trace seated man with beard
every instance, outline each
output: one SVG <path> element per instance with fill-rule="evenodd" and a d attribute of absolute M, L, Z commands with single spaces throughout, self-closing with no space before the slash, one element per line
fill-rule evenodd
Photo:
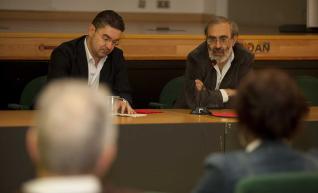
<path fill-rule="evenodd" d="M 225 17 L 215 16 L 207 25 L 205 28 L 206 41 L 202 43 L 189 54 L 187 58 L 187 62 L 185 74 L 185 83 L 184 94 L 176 102 L 175 107 L 180 108 L 194 108 L 198 106 L 213 108 L 227 108 L 231 107 L 232 99 L 236 94 L 236 90 L 242 77 L 244 77 L 249 71 L 254 60 L 254 56 L 245 49 L 241 44 L 237 43 L 238 33 L 238 28 L 236 24 Z"/>

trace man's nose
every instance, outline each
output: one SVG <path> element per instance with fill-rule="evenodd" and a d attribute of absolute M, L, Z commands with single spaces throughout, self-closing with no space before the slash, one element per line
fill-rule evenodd
<path fill-rule="evenodd" d="M 221 46 L 220 40 L 218 39 L 217 38 L 215 45 L 216 48 L 220 48 Z"/>
<path fill-rule="evenodd" d="M 106 42 L 106 45 L 107 49 L 112 49 L 114 46 L 112 42 L 111 41 L 107 41 L 109 42 Z"/>

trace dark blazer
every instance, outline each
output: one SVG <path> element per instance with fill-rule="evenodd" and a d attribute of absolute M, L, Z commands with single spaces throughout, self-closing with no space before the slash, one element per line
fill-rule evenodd
<path fill-rule="evenodd" d="M 48 81 L 59 78 L 65 77 L 76 78 L 80 78 L 88 80 L 88 66 L 84 43 L 85 37 L 87 36 L 82 36 L 82 37 L 63 43 L 59 46 L 53 50 L 50 61 L 48 71 Z M 108 86 L 112 91 L 113 95 L 118 95 L 124 98 L 130 102 L 132 102 L 130 85 L 128 79 L 127 70 L 124 59 L 122 50 L 116 47 L 115 47 L 111 53 L 108 56 L 100 73 L 100 84 L 104 84 Z"/>
<path fill-rule="evenodd" d="M 207 44 L 208 43 L 204 42 L 197 47 L 197 48 L 190 52 L 187 58 L 186 68 L 185 75 L 185 85 L 183 93 L 176 102 L 175 107 L 180 108 L 194 108 L 200 102 L 202 106 L 206 106 L 209 108 L 227 108 L 232 106 L 232 101 L 231 97 L 227 103 L 223 103 L 221 92 L 219 90 L 215 90 L 217 76 L 216 71 L 211 63 L 208 52 Z M 254 60 L 254 56 L 249 52 L 240 44 L 236 43 L 233 47 L 234 56 L 234 60 L 232 61 L 231 66 L 222 81 L 220 85 L 220 89 L 226 89 L 228 88 L 233 89 L 237 88 L 241 79 L 248 73 L 252 66 Z M 195 83 L 195 79 L 199 79 L 203 82 L 207 89 L 206 91 L 202 91 L 199 96 L 196 94 Z"/>
<path fill-rule="evenodd" d="M 301 153 L 292 149 L 286 144 L 279 142 L 264 141 L 260 146 L 250 153 L 243 151 L 239 151 L 231 153 L 211 155 L 206 161 L 205 166 L 205 173 L 192 193 L 233 193 L 235 186 L 239 180 L 245 177 L 256 175 L 282 172 L 303 171 L 318 171 L 318 157 L 308 154 Z"/>

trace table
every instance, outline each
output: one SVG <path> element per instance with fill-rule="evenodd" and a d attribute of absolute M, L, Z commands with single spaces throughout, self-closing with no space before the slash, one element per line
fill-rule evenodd
<path fill-rule="evenodd" d="M 189 192 L 202 174 L 203 168 L 203 162 L 207 155 L 213 152 L 225 152 L 240 148 L 236 136 L 238 124 L 235 118 L 219 118 L 206 115 L 202 116 L 193 115 L 189 114 L 190 110 L 186 109 L 161 109 L 163 113 L 155 114 L 150 114 L 145 117 L 132 118 L 130 117 L 114 117 L 114 121 L 119 127 L 120 131 L 118 156 L 113 166 L 105 179 L 110 180 L 119 185 L 134 187 L 149 190 L 153 190 L 174 193 L 180 193 Z M 1 159 L 1 172 L 0 177 L 2 180 L 0 188 L 0 192 L 8 192 L 13 188 L 17 187 L 24 181 L 34 176 L 34 169 L 26 153 L 24 137 L 27 128 L 32 125 L 32 118 L 34 111 L 0 111 L 0 154 L 3 155 Z M 318 135 L 318 107 L 311 107 L 310 113 L 306 120 L 305 132 L 298 138 L 295 146 L 302 149 L 306 149 L 313 146 L 318 147 L 317 141 Z M 216 110 L 219 111 L 231 111 L 229 110 Z"/>
<path fill-rule="evenodd" d="M 114 117 L 114 123 L 120 125 L 153 124 L 176 124 L 193 123 L 191 124 L 198 123 L 217 123 L 215 122 L 222 123 L 233 122 L 237 121 L 233 118 L 223 118 L 203 115 L 199 116 L 190 114 L 190 110 L 186 109 L 159 109 L 163 113 L 150 114 L 144 117 L 139 117 L 135 118 L 131 117 Z M 0 111 L 0 127 L 15 127 L 28 126 L 32 126 L 33 124 L 32 118 L 34 114 L 34 110 L 28 110 L 18 111 L 14 110 L 10 111 L 10 110 Z M 316 119 L 316 115 L 318 121 L 318 108 L 317 110 L 317 115 L 314 113 L 312 119 Z M 216 110 L 219 111 L 230 111 L 232 110 L 227 110 Z M 314 106 L 313 110 L 317 109 Z"/>

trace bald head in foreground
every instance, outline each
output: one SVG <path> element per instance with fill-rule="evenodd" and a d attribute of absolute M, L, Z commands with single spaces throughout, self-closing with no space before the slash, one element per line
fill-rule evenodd
<path fill-rule="evenodd" d="M 30 155 L 37 167 L 38 178 L 23 185 L 23 192 L 28 193 L 53 192 L 57 193 L 62 192 L 102 192 L 102 187 L 99 178 L 110 166 L 116 154 L 117 130 L 116 126 L 112 124 L 111 108 L 109 103 L 105 100 L 109 95 L 108 90 L 102 87 L 98 89 L 94 89 L 87 86 L 87 82 L 83 82 L 78 80 L 58 80 L 49 85 L 40 96 L 37 104 L 34 118 L 35 122 L 34 127 L 30 128 L 27 137 L 27 144 Z"/>

